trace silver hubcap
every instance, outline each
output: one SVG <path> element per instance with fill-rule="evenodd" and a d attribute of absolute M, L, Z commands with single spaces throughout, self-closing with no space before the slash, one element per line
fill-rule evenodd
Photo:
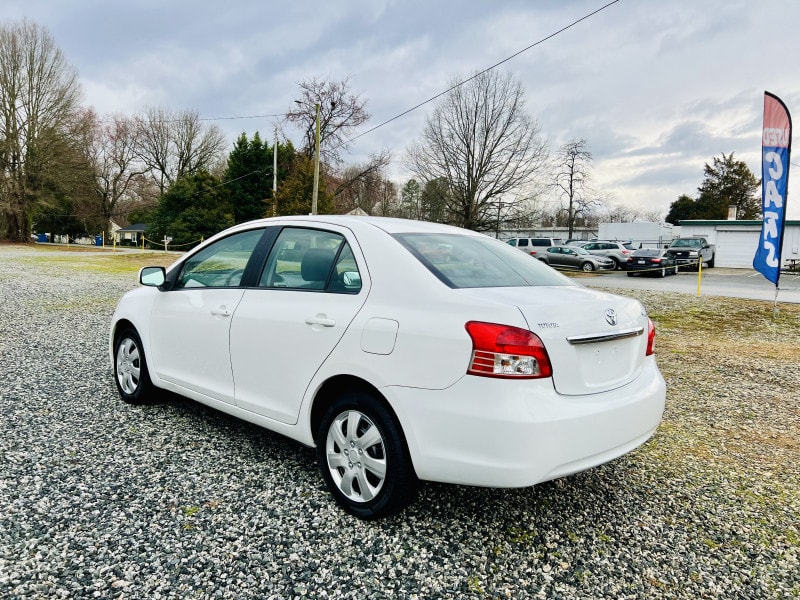
<path fill-rule="evenodd" d="M 358 411 L 350 410 L 339 414 L 330 425 L 326 440 L 326 452 L 328 468 L 335 484 L 342 493 L 349 499 L 356 502 L 369 502 L 382 490 L 386 475 L 386 456 L 383 440 L 378 429 L 368 417 Z"/>
<path fill-rule="evenodd" d="M 132 339 L 126 338 L 121 343 L 118 348 L 116 357 L 117 379 L 122 390 L 127 394 L 133 394 L 137 390 L 139 383 L 141 370 L 139 349 Z"/>

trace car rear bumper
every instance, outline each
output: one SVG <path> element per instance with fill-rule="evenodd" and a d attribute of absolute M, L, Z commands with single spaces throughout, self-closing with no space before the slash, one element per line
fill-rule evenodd
<path fill-rule="evenodd" d="M 383 390 L 394 407 L 403 427 L 416 473 L 421 479 L 459 484 L 496 487 L 524 487 L 584 470 L 605 463 L 638 447 L 652 435 L 660 422 L 665 403 L 666 385 L 651 356 L 635 381 L 613 391 L 583 396 L 564 396 L 556 393 L 550 379 L 542 380 L 514 381 L 467 376 L 449 389 L 439 391 L 394 387 Z"/>

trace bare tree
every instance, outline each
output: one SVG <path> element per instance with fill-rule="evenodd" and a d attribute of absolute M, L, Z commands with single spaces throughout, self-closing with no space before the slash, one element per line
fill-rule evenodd
<path fill-rule="evenodd" d="M 357 95 L 351 93 L 348 79 L 338 82 L 313 78 L 300 84 L 300 99 L 295 101 L 296 107 L 288 111 L 285 116 L 286 120 L 301 128 L 303 138 L 303 151 L 308 158 L 313 158 L 315 148 L 316 130 L 316 104 L 320 106 L 320 147 L 321 161 L 333 164 L 341 163 L 341 151 L 348 149 L 348 138 L 357 127 L 368 121 L 370 116 L 366 109 L 366 102 Z"/>
<path fill-rule="evenodd" d="M 558 168 L 555 178 L 555 184 L 565 205 L 561 209 L 566 212 L 566 223 L 568 227 L 568 237 L 572 238 L 576 220 L 579 216 L 586 218 L 593 207 L 599 203 L 591 197 L 588 184 L 590 176 L 590 170 L 593 157 L 588 148 L 588 142 L 584 139 L 570 141 L 563 145 L 558 152 L 557 159 Z"/>
<path fill-rule="evenodd" d="M 47 29 L 25 20 L 19 23 L 0 26 L 0 217 L 4 222 L 4 236 L 15 241 L 29 241 L 31 216 L 52 194 L 44 185 L 44 179 L 57 159 L 62 140 L 70 127 L 81 93 L 75 69 L 69 65 Z"/>
<path fill-rule="evenodd" d="M 196 111 L 173 112 L 164 108 L 149 107 L 136 118 L 137 129 L 135 135 L 137 156 L 144 164 L 162 194 L 172 184 L 182 176 L 196 173 L 202 170 L 213 171 L 222 162 L 227 142 L 221 130 L 216 125 L 208 126 L 204 125 Z"/>
<path fill-rule="evenodd" d="M 521 84 L 510 75 L 501 75 L 496 70 L 477 74 L 460 85 L 453 81 L 454 89 L 444 96 L 427 119 L 421 140 L 411 145 L 408 151 L 408 167 L 423 181 L 444 180 L 448 186 L 447 211 L 456 225 L 477 230 L 495 229 L 497 201 L 517 202 L 521 199 L 535 195 L 536 178 L 544 165 L 547 155 L 546 143 L 541 136 L 538 124 L 525 110 L 525 98 Z"/>
<path fill-rule="evenodd" d="M 105 221 L 104 227 L 109 232 L 111 218 L 130 212 L 140 198 L 137 192 L 139 180 L 148 172 L 148 167 L 138 158 L 136 136 L 138 129 L 134 119 L 121 115 L 112 115 L 104 122 L 94 119 L 94 133 L 90 146 L 91 159 L 95 170 L 95 189 L 100 201 L 100 209 Z"/>

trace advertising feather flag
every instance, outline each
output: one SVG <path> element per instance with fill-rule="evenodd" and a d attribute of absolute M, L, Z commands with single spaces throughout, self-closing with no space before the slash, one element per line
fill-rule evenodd
<path fill-rule="evenodd" d="M 759 243 L 753 262 L 753 267 L 776 286 L 776 300 L 779 279 L 787 199 L 792 130 L 790 114 L 784 103 L 775 95 L 765 91 L 762 137 L 762 207 L 763 221 Z"/>

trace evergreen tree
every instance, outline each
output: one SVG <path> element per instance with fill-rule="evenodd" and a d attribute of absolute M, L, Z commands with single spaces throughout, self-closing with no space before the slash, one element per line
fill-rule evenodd
<path fill-rule="evenodd" d="M 696 200 L 684 194 L 671 204 L 666 221 L 677 225 L 682 220 L 695 219 L 722 220 L 727 218 L 729 206 L 734 205 L 737 209 L 737 218 L 743 220 L 760 219 L 761 203 L 759 192 L 761 182 L 743 161 L 735 160 L 733 153 L 727 155 L 723 153 L 721 158 L 713 157 L 713 165 L 705 164 L 703 181 L 698 190 L 699 194 Z"/>
<path fill-rule="evenodd" d="M 695 204 L 695 200 L 688 195 L 684 194 L 671 204 L 669 211 L 665 219 L 665 221 L 674 225 L 679 225 L 681 220 L 693 219 Z"/>
<path fill-rule="evenodd" d="M 166 235 L 172 238 L 171 246 L 191 245 L 220 231 L 234 224 L 233 210 L 228 196 L 219 180 L 207 172 L 202 171 L 198 173 L 183 177 L 170 186 L 160 199 L 156 211 L 148 225 L 147 238 L 160 243 Z"/>
<path fill-rule="evenodd" d="M 314 161 L 301 154 L 296 154 L 288 174 L 284 182 L 278 184 L 277 205 L 277 211 L 279 215 L 308 215 L 311 211 L 313 184 Z M 325 177 L 320 177 L 318 193 L 318 214 L 331 214 L 335 211 L 333 199 L 327 190 Z"/>
<path fill-rule="evenodd" d="M 239 223 L 272 215 L 274 206 L 272 189 L 273 183 L 273 162 L 274 145 L 261 140 L 259 132 L 255 132 L 252 140 L 248 140 L 247 135 L 242 132 L 229 156 L 224 178 L 234 213 L 235 222 Z M 290 142 L 278 143 L 278 188 L 287 176 L 296 151 Z"/>
<path fill-rule="evenodd" d="M 737 219 L 755 219 L 760 217 L 761 203 L 758 193 L 761 183 L 744 161 L 735 160 L 733 153 L 726 156 L 723 152 L 721 159 L 714 156 L 712 165 L 706 164 L 704 171 L 704 181 L 698 189 L 699 195 L 696 201 L 696 218 L 707 219 L 727 219 L 729 205 L 737 206 Z"/>
<path fill-rule="evenodd" d="M 224 177 L 233 210 L 234 222 L 239 223 L 263 217 L 267 214 L 267 200 L 272 196 L 272 164 L 268 161 L 267 150 L 257 131 L 252 140 L 248 140 L 246 134 L 242 133 L 235 143 L 233 149 L 228 158 L 228 162 Z"/>

